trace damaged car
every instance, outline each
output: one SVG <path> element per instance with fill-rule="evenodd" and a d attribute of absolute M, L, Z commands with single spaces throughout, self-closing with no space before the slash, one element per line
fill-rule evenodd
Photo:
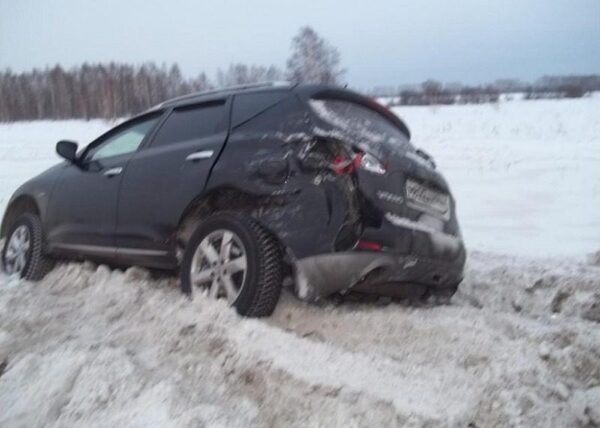
<path fill-rule="evenodd" d="M 449 299 L 463 278 L 465 250 L 456 216 L 456 205 L 447 183 L 430 156 L 412 146 L 408 126 L 388 109 L 369 98 L 349 90 L 326 85 L 259 84 L 193 94 L 169 100 L 116 126 L 80 150 L 75 142 L 61 140 L 55 148 L 64 161 L 22 185 L 11 198 L 2 221 L 0 236 L 3 240 L 2 263 L 6 272 L 30 280 L 40 280 L 58 259 L 88 259 L 120 266 L 136 265 L 178 272 L 182 291 L 189 294 L 202 291 L 212 298 L 225 298 L 243 316 L 269 316 L 275 308 L 284 283 L 301 299 L 312 301 L 334 294 L 358 293 L 401 298 L 422 298 L 431 295 Z"/>

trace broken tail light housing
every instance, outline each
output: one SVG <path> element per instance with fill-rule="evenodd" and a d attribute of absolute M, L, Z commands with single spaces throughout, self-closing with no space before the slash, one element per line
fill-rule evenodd
<path fill-rule="evenodd" d="M 374 156 L 365 152 L 358 152 L 353 155 L 352 160 L 343 155 L 339 155 L 335 158 L 332 166 L 337 175 L 352 173 L 355 169 L 361 169 L 378 175 L 382 175 L 386 173 L 387 167 Z"/>
<path fill-rule="evenodd" d="M 332 166 L 335 173 L 339 175 L 352 173 L 354 170 L 354 162 L 350 159 L 343 155 L 338 155 L 334 160 Z"/>
<path fill-rule="evenodd" d="M 387 169 L 385 165 L 381 162 L 374 156 L 368 153 L 364 152 L 360 152 L 355 154 L 354 159 L 354 163 L 355 167 L 378 175 L 382 175 L 386 173 Z"/>

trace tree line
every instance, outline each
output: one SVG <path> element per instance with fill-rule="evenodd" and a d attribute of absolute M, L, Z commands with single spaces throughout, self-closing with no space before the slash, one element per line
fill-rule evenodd
<path fill-rule="evenodd" d="M 600 90 L 600 75 L 566 75 L 564 76 L 545 76 L 532 83 L 522 81 L 515 79 L 499 79 L 492 83 L 477 85 L 463 85 L 459 83 L 448 83 L 444 84 L 435 80 L 428 80 L 420 84 L 400 87 L 377 87 L 372 92 L 373 96 L 388 98 L 388 105 L 436 105 L 493 103 L 498 101 L 501 94 L 523 93 L 523 99 L 546 99 L 579 98 L 591 92 Z"/>
<path fill-rule="evenodd" d="M 0 120 L 5 121 L 46 119 L 97 118 L 108 118 L 121 117 L 142 111 L 167 98 L 198 90 L 204 90 L 211 86 L 204 73 L 192 79 L 184 79 L 177 65 L 159 67 L 152 63 L 135 66 L 124 64 L 110 63 L 108 64 L 86 64 L 66 70 L 59 65 L 43 70 L 35 70 L 23 73 L 14 73 L 7 71 L 0 73 Z"/>
<path fill-rule="evenodd" d="M 240 63 L 231 64 L 228 68 L 218 70 L 213 80 L 203 72 L 193 77 L 184 77 L 177 64 L 159 66 L 152 62 L 136 65 L 111 62 L 107 64 L 102 63 L 88 64 L 66 69 L 59 65 L 27 72 L 16 73 L 9 70 L 0 71 L 0 118 L 2 122 L 24 120 L 113 118 L 129 116 L 145 110 L 167 99 L 185 94 L 222 87 L 280 80 L 302 83 L 306 82 L 335 84 L 340 82 L 344 72 L 340 65 L 339 51 L 309 27 L 302 27 L 291 41 L 291 51 L 284 70 L 274 66 L 249 65 Z M 486 85 L 467 86 L 456 83 L 444 84 L 434 80 L 429 80 L 417 85 L 398 87 L 376 87 L 370 95 L 389 98 L 389 105 L 424 105 L 497 102 L 501 93 L 522 92 L 525 99 L 554 98 L 575 98 L 600 89 L 600 75 L 585 75 L 581 76 L 544 76 L 532 84 L 514 79 L 502 79 Z"/>
<path fill-rule="evenodd" d="M 337 83 L 343 74 L 338 51 L 309 27 L 302 27 L 292 41 L 290 55 L 285 71 L 275 66 L 232 64 L 224 70 L 219 69 L 214 79 L 210 79 L 204 72 L 192 77 L 184 77 L 177 64 L 159 66 L 152 62 L 136 65 L 111 62 L 107 64 L 100 63 L 92 64 L 85 63 L 81 66 L 65 69 L 59 65 L 27 72 L 16 73 L 9 70 L 0 71 L 0 121 L 36 120 L 43 119 L 80 119 L 125 117 L 141 112 L 167 99 L 190 93 L 221 87 L 280 80 L 288 80 L 292 82 Z"/>

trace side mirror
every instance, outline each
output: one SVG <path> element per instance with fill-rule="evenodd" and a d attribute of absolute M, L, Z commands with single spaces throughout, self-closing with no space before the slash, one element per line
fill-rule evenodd
<path fill-rule="evenodd" d="M 77 160 L 77 152 L 78 144 L 72 141 L 62 140 L 57 143 L 56 147 L 56 151 L 58 155 L 70 162 L 74 164 Z"/>

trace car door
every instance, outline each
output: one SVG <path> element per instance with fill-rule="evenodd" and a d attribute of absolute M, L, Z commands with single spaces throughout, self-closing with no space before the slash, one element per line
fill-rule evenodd
<path fill-rule="evenodd" d="M 125 123 L 110 131 L 89 145 L 76 163 L 65 164 L 64 169 L 52 193 L 49 206 L 48 237 L 50 248 L 55 251 L 108 256 L 115 256 L 115 245 L 114 236 L 116 224 L 118 196 L 124 171 L 129 160 L 159 120 L 161 113 L 154 113 Z"/>
<path fill-rule="evenodd" d="M 160 259 L 166 256 L 173 262 L 171 240 L 181 215 L 190 202 L 202 192 L 213 164 L 227 138 L 229 102 L 226 98 L 193 105 L 174 108 L 146 146 L 133 156 L 124 175 L 119 202 L 117 225 L 117 244 L 122 260 L 133 263 L 138 262 L 145 264 L 160 264 Z"/>

